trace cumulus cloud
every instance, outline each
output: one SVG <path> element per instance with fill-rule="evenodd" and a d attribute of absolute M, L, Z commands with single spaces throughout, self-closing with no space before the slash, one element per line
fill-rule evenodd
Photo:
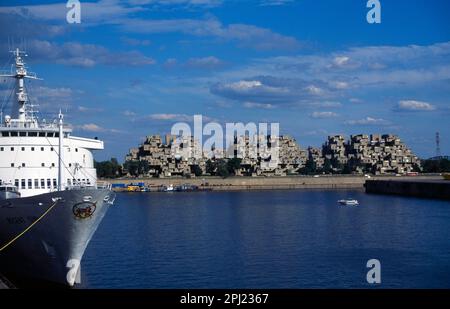
<path fill-rule="evenodd" d="M 87 124 L 77 125 L 73 128 L 88 132 L 105 133 L 121 133 L 121 131 L 120 130 L 112 129 L 105 128 L 93 123 L 89 123 Z"/>
<path fill-rule="evenodd" d="M 275 108 L 275 106 L 271 104 L 267 104 L 250 102 L 246 102 L 242 105 L 246 108 L 264 109 L 271 109 Z"/>
<path fill-rule="evenodd" d="M 321 112 L 316 112 L 318 111 L 314 112 L 310 115 L 313 118 L 320 119 L 329 118 L 333 118 L 338 116 L 338 114 L 334 112 L 327 111 Z"/>
<path fill-rule="evenodd" d="M 144 117 L 146 119 L 161 121 L 166 121 L 181 122 L 181 121 L 185 122 L 193 120 L 193 116 L 192 115 L 182 114 L 164 113 L 161 113 L 157 114 L 151 114 Z"/>
<path fill-rule="evenodd" d="M 218 76 L 222 80 L 209 88 L 212 94 L 242 102 L 254 102 L 274 104 L 295 104 L 299 106 L 304 106 L 303 102 L 312 102 L 317 101 L 317 97 L 331 101 L 345 99 L 353 103 L 360 102 L 354 99 L 354 95 L 362 95 L 355 91 L 371 91 L 377 89 L 405 89 L 409 87 L 425 87 L 431 83 L 444 83 L 450 79 L 450 42 L 421 46 L 371 46 L 352 48 L 346 50 L 319 55 L 283 56 L 253 59 L 250 63 L 240 67 L 235 66 Z M 242 90 L 248 85 L 252 86 L 247 91 Z M 251 84 L 253 80 L 261 84 Z M 274 89 L 283 91 L 273 91 Z"/>
<path fill-rule="evenodd" d="M 206 19 L 161 19 L 157 20 L 129 19 L 120 23 L 120 28 L 128 32 L 143 33 L 182 33 L 200 37 L 211 37 L 226 41 L 236 42 L 240 47 L 251 48 L 259 50 L 291 50 L 300 48 L 300 43 L 294 38 L 276 33 L 269 29 L 259 27 L 245 24 L 233 24 L 225 25 L 216 18 L 210 18 Z"/>
<path fill-rule="evenodd" d="M 33 40 L 28 43 L 27 50 L 30 56 L 30 61 L 49 61 L 61 64 L 83 67 L 91 67 L 99 64 L 103 65 L 118 66 L 116 65 L 133 66 L 151 65 L 155 63 L 154 59 L 148 57 L 137 51 L 121 52 L 112 52 L 103 46 L 92 44 L 83 44 L 75 42 L 68 42 L 61 44 L 59 44 L 45 40 Z"/>
<path fill-rule="evenodd" d="M 371 125 L 388 125 L 391 123 L 385 119 L 377 118 L 369 117 L 369 116 L 362 119 L 356 120 L 349 120 L 345 122 L 345 124 L 352 125 L 370 126 Z"/>
<path fill-rule="evenodd" d="M 404 111 L 432 111 L 436 109 L 435 106 L 427 102 L 412 100 L 403 100 L 399 101 L 396 107 L 397 110 Z"/>
<path fill-rule="evenodd" d="M 284 104 L 301 103 L 307 99 L 321 98 L 326 97 L 328 92 L 327 85 L 319 82 L 308 82 L 303 80 L 278 78 L 271 76 L 259 76 L 252 79 L 235 81 L 235 82 L 213 84 L 210 88 L 211 93 L 230 99 L 242 102 L 256 102 L 264 104 Z"/>

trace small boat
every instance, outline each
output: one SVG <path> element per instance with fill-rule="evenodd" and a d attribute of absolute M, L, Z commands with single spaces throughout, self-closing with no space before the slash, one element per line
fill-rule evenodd
<path fill-rule="evenodd" d="M 174 192 L 175 190 L 174 186 L 171 184 L 170 183 L 167 187 L 166 185 L 161 186 L 159 191 L 162 192 Z"/>
<path fill-rule="evenodd" d="M 6 184 L 0 184 L 0 200 L 4 200 L 8 199 L 19 198 L 21 197 L 20 193 L 17 188 L 17 187 L 11 184 L 4 183 Z"/>
<path fill-rule="evenodd" d="M 344 199 L 342 200 L 338 200 L 338 203 L 342 205 L 355 206 L 359 205 L 359 204 L 358 200 L 352 199 Z"/>

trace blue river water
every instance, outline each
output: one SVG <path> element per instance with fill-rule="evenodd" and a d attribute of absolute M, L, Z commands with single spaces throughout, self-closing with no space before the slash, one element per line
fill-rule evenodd
<path fill-rule="evenodd" d="M 89 288 L 368 288 L 366 263 L 370 259 L 378 259 L 381 264 L 381 288 L 450 288 L 450 203 L 446 201 L 366 194 L 362 191 L 332 190 L 293 190 L 285 191 L 163 193 L 119 193 L 115 205 L 111 207 L 86 251 L 82 264 L 82 287 Z M 338 205 L 336 201 L 348 197 L 357 198 L 361 204 L 357 207 Z"/>

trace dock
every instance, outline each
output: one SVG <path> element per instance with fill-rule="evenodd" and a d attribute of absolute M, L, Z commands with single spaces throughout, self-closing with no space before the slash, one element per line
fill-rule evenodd
<path fill-rule="evenodd" d="M 416 179 L 403 179 L 395 180 L 397 179 L 375 180 L 366 180 L 365 185 L 364 184 L 366 193 L 384 194 L 408 196 L 424 198 L 443 199 L 450 200 L 450 181 L 442 179 Z"/>

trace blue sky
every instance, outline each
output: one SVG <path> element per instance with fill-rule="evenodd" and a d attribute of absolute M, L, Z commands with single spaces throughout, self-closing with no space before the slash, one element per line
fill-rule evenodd
<path fill-rule="evenodd" d="M 29 66 L 45 79 L 29 86 L 30 94 L 40 106 L 41 116 L 51 118 L 61 106 L 77 135 L 97 136 L 105 141 L 106 150 L 96 155 L 98 160 L 114 156 L 122 160 L 128 149 L 139 144 L 146 135 L 169 132 L 173 122 L 191 121 L 192 115 L 199 114 L 217 122 L 279 122 L 281 133 L 294 136 L 302 147 L 320 146 L 330 134 L 396 133 L 421 157 L 433 157 L 435 150 L 434 134 L 440 131 L 442 152 L 450 155 L 450 22 L 447 15 L 450 10 L 450 1 L 429 1 L 381 0 L 382 24 L 367 24 L 366 0 L 315 1 L 311 0 L 240 0 L 104 0 L 96 2 L 81 1 L 81 24 L 67 24 L 65 1 L 3 1 L 0 5 L 0 59 L 2 64 L 7 63 L 10 41 L 27 48 Z M 7 84 L 2 80 L 0 91 L 3 98 Z"/>

